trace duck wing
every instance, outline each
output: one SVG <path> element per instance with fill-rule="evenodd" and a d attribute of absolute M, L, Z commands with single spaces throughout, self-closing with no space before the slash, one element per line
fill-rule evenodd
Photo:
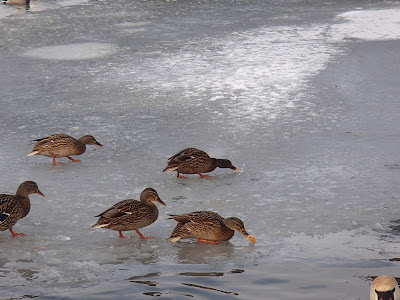
<path fill-rule="evenodd" d="M 95 217 L 116 218 L 129 214 L 131 214 L 136 211 L 143 205 L 140 201 L 131 199 L 127 199 L 119 202 L 114 205 L 108 209 L 104 211 Z"/>
<path fill-rule="evenodd" d="M 208 211 L 199 211 L 195 212 L 192 212 L 187 214 L 177 215 L 170 215 L 173 219 L 180 223 L 189 223 L 187 222 L 196 223 L 210 223 L 210 224 L 223 221 L 224 218 L 222 217 L 218 214 L 214 212 Z"/>
<path fill-rule="evenodd" d="M 53 143 L 59 140 L 66 139 L 74 139 L 74 138 L 66 134 L 56 134 L 45 137 L 33 140 L 30 142 L 35 142 L 35 146 L 43 145 L 44 144 L 49 143 Z"/>
<path fill-rule="evenodd" d="M 168 159 L 169 163 L 173 163 L 186 162 L 191 160 L 195 158 L 200 156 L 203 157 L 208 157 L 209 159 L 209 155 L 205 152 L 201 150 L 194 148 L 187 148 L 182 150 Z"/>
<path fill-rule="evenodd" d="M 15 208 L 16 204 L 15 199 L 13 195 L 1 194 L 0 195 L 0 224 L 6 220 L 13 212 Z"/>

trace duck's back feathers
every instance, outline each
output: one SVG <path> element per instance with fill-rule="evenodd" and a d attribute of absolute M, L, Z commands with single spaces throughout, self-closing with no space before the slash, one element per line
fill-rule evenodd
<path fill-rule="evenodd" d="M 185 223 L 189 222 L 194 223 L 202 223 L 206 222 L 213 223 L 223 221 L 224 219 L 223 217 L 216 213 L 211 211 L 198 211 L 196 212 L 192 212 L 187 214 L 177 215 L 170 215 L 173 219 L 180 223 Z"/>
<path fill-rule="evenodd" d="M 208 158 L 210 158 L 210 156 L 205 152 L 201 150 L 194 148 L 186 148 L 184 149 L 172 156 L 167 160 L 170 162 L 185 162 L 189 160 L 193 159 L 199 156 L 202 156 L 207 159 Z"/>
<path fill-rule="evenodd" d="M 114 205 L 103 212 L 96 216 L 95 217 L 116 218 L 120 217 L 127 214 L 131 214 L 131 213 L 139 208 L 140 208 L 140 204 L 143 204 L 140 201 L 132 199 L 127 199 L 119 202 Z"/>

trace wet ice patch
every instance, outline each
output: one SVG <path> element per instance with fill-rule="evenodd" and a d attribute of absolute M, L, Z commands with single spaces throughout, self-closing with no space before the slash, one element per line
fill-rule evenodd
<path fill-rule="evenodd" d="M 400 8 L 392 8 L 394 9 L 374 10 L 368 10 L 364 11 L 362 10 L 346 12 L 337 16 L 338 18 L 347 21 L 344 23 L 333 26 L 331 33 L 334 38 L 338 40 L 341 40 L 345 38 L 354 38 L 366 40 L 383 40 L 400 39 Z"/>
<path fill-rule="evenodd" d="M 228 113 L 233 116 L 245 117 L 253 119 L 263 117 L 274 119 L 296 107 L 296 102 L 304 97 L 309 78 L 325 67 L 333 54 L 337 52 L 336 48 L 327 42 L 326 33 L 328 26 L 282 26 L 264 27 L 253 30 L 233 33 L 228 35 L 224 39 L 207 38 L 184 45 L 177 52 L 166 52 L 148 53 L 150 58 L 139 65 L 133 60 L 110 71 L 113 75 L 102 73 L 110 84 L 110 77 L 115 78 L 117 84 L 121 84 L 135 91 L 138 87 L 158 91 L 162 94 L 168 93 L 179 94 L 172 103 L 164 103 L 168 105 L 177 105 L 176 101 L 185 103 L 185 105 L 195 105 L 206 102 L 216 115 Z M 215 102 L 219 105 L 217 109 Z"/>
<path fill-rule="evenodd" d="M 24 53 L 27 56 L 44 59 L 57 60 L 80 60 L 91 59 L 110 55 L 116 52 L 117 50 L 116 46 L 112 44 L 108 43 L 100 43 L 89 42 L 83 43 L 61 45 L 51 46 L 31 49 Z"/>

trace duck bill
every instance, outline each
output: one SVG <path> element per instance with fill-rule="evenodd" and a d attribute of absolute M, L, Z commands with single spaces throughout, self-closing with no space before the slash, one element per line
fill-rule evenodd
<path fill-rule="evenodd" d="M 238 171 L 236 167 L 232 167 L 231 169 L 232 169 L 234 173 L 237 173 Z"/>
<path fill-rule="evenodd" d="M 44 197 L 46 196 L 38 189 L 36 192 L 38 194 Z"/>
<path fill-rule="evenodd" d="M 249 241 L 250 242 L 254 244 L 256 243 L 256 237 L 248 234 L 244 229 L 241 233 L 246 237 Z"/>
<path fill-rule="evenodd" d="M 103 145 L 97 142 L 96 141 L 96 146 L 103 147 Z"/>
<path fill-rule="evenodd" d="M 155 201 L 165 206 L 167 205 L 158 197 L 157 198 Z"/>

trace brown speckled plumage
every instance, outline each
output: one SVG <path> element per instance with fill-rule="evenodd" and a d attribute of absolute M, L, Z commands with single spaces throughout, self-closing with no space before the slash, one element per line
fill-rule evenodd
<path fill-rule="evenodd" d="M 201 150 L 194 148 L 187 148 L 182 150 L 173 156 L 168 159 L 167 167 L 162 172 L 177 171 L 177 177 L 182 178 L 178 173 L 189 174 L 198 174 L 202 177 L 208 177 L 201 174 L 202 173 L 207 173 L 213 171 L 216 167 L 224 168 L 228 168 L 232 169 L 236 174 L 237 168 L 233 166 L 229 160 L 225 159 L 220 159 L 212 158 L 205 152 Z"/>
<path fill-rule="evenodd" d="M 166 205 L 159 197 L 156 191 L 151 188 L 147 188 L 140 194 L 140 201 L 131 199 L 124 200 L 117 203 L 97 216 L 95 217 L 100 217 L 96 224 L 92 225 L 93 228 L 106 228 L 119 231 L 120 237 L 123 237 L 121 231 L 135 230 L 141 238 L 151 238 L 149 237 L 145 237 L 137 230 L 147 226 L 155 222 L 158 217 L 158 208 L 151 202 L 154 201 L 161 203 L 159 204 Z"/>
<path fill-rule="evenodd" d="M 180 215 L 171 215 L 171 217 L 179 223 L 176 226 L 168 240 L 175 242 L 181 239 L 191 238 L 195 238 L 199 241 L 215 242 L 226 241 L 232 238 L 235 230 L 243 234 L 250 242 L 255 243 L 255 237 L 251 236 L 247 233 L 241 220 L 235 217 L 231 217 L 226 219 L 214 212 L 210 211 L 198 211 Z"/>
<path fill-rule="evenodd" d="M 0 194 L 0 231 L 10 230 L 10 231 L 13 236 L 24 235 L 22 234 L 17 234 L 13 232 L 12 227 L 16 224 L 18 220 L 25 217 L 29 213 L 30 209 L 30 201 L 28 196 L 33 193 L 36 193 L 40 195 L 44 196 L 40 191 L 36 183 L 32 181 L 26 181 L 19 185 L 15 195 L 4 194 Z"/>
<path fill-rule="evenodd" d="M 60 164 L 55 161 L 55 157 L 66 157 L 75 162 L 80 161 L 74 159 L 69 156 L 74 155 L 80 155 L 84 153 L 86 149 L 86 145 L 93 145 L 102 146 L 93 136 L 89 135 L 82 136 L 81 138 L 77 139 L 65 134 L 55 134 L 47 137 L 34 140 L 36 142 L 32 151 L 26 156 L 41 155 L 51 157 L 53 158 L 53 164 Z"/>

